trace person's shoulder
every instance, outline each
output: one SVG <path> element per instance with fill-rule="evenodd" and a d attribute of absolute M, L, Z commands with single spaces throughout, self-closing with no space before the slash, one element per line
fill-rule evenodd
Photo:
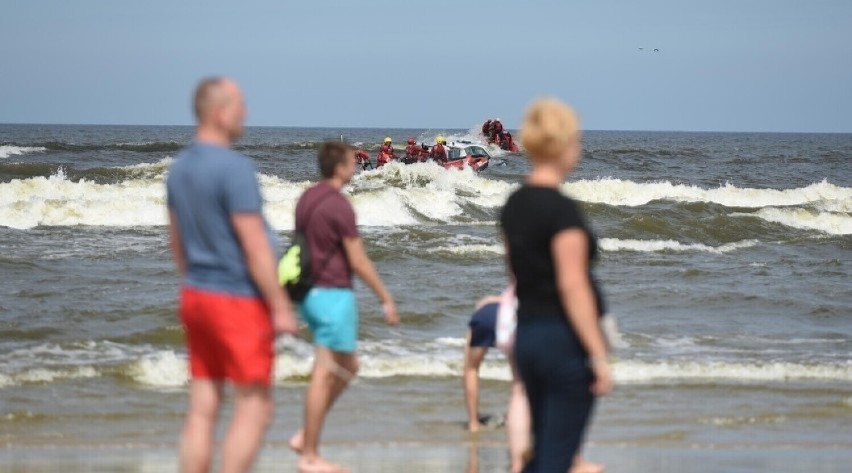
<path fill-rule="evenodd" d="M 252 160 L 238 152 L 225 148 L 216 148 L 209 151 L 206 159 L 212 175 L 219 176 L 224 179 L 237 182 L 244 182 L 255 179 L 256 169 Z"/>
<path fill-rule="evenodd" d="M 526 186 L 522 185 L 512 191 L 507 199 L 506 203 L 507 207 L 510 203 L 513 203 L 521 199 L 525 196 L 526 192 Z"/>
<path fill-rule="evenodd" d="M 255 170 L 254 162 L 247 156 L 234 150 L 227 148 L 220 148 L 219 151 L 218 156 L 226 165 L 235 169 L 248 170 Z"/>
<path fill-rule="evenodd" d="M 184 147 L 176 154 L 174 160 L 169 164 L 168 171 L 167 181 L 171 181 L 182 174 L 190 170 L 192 165 L 191 161 L 193 156 L 197 151 L 197 149 L 194 142 Z"/>
<path fill-rule="evenodd" d="M 559 198 L 557 201 L 561 206 L 567 209 L 570 209 L 576 212 L 579 212 L 579 206 L 576 200 L 571 197 L 560 192 L 559 194 Z"/>
<path fill-rule="evenodd" d="M 250 158 L 228 147 L 221 146 L 214 144 L 199 142 L 193 142 L 186 150 L 188 154 L 193 154 L 202 156 L 210 164 L 216 164 L 225 166 L 242 167 L 253 167 L 253 163 Z"/>
<path fill-rule="evenodd" d="M 299 199 L 298 204 L 307 205 L 305 204 L 315 205 L 314 202 L 323 203 L 320 201 L 327 200 L 335 200 L 340 193 L 324 181 L 319 181 L 319 182 L 307 188 L 302 194 Z"/>
<path fill-rule="evenodd" d="M 554 201 L 555 208 L 554 213 L 559 216 L 558 219 L 562 226 L 569 227 L 585 227 L 585 220 L 580 207 L 574 199 L 566 195 L 560 193 L 560 198 Z"/>
<path fill-rule="evenodd" d="M 564 193 L 561 189 L 549 187 L 531 187 L 532 192 L 529 195 L 533 198 L 542 206 L 550 206 L 552 210 L 565 211 L 576 211 L 578 208 L 576 202 L 569 196 Z"/>
<path fill-rule="evenodd" d="M 334 213 L 336 215 L 341 217 L 354 215 L 354 207 L 348 198 L 341 192 L 334 190 L 334 194 L 330 196 L 328 200 L 332 203 L 328 207 L 330 212 Z"/>
<path fill-rule="evenodd" d="M 321 181 L 309 187 L 303 192 L 302 196 L 307 199 L 310 199 L 314 197 L 323 193 L 323 189 L 326 187 L 323 181 Z"/>
<path fill-rule="evenodd" d="M 503 206 L 501 213 L 501 221 L 505 223 L 506 218 L 516 214 L 515 208 L 519 205 L 524 206 L 521 202 L 524 198 L 524 185 L 513 191 L 509 196 Z"/>

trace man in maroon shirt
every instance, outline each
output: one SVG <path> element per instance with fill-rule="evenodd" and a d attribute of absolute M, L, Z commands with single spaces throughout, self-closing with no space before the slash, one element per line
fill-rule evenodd
<path fill-rule="evenodd" d="M 315 357 L 311 379 L 306 396 L 304 427 L 291 438 L 289 446 L 301 454 L 299 472 L 342 472 L 348 470 L 322 459 L 318 452 L 320 431 L 327 412 L 357 372 L 356 342 L 358 318 L 355 297 L 352 287 L 353 273 L 359 276 L 383 302 L 383 309 L 387 323 L 394 325 L 399 321 L 394 301 L 382 282 L 365 251 L 357 229 L 354 208 L 340 191 L 351 180 L 356 168 L 356 158 L 351 149 L 341 142 L 328 142 L 320 149 L 318 158 L 322 180 L 303 194 L 296 206 L 296 228 L 305 234 L 310 250 L 314 285 L 300 306 L 300 311 L 314 335 Z"/>

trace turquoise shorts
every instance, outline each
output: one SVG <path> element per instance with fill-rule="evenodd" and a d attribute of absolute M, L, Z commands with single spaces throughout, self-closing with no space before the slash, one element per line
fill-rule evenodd
<path fill-rule="evenodd" d="M 346 353 L 351 353 L 355 351 L 358 328 L 358 314 L 354 291 L 348 288 L 334 288 L 314 287 L 308 293 L 299 307 L 302 318 L 307 322 L 313 335 L 314 344 L 327 348 L 333 352 Z"/>

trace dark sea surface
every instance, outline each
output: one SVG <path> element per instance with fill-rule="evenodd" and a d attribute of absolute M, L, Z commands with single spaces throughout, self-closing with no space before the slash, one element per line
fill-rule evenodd
<path fill-rule="evenodd" d="M 781 448 L 852 450 L 852 135 L 622 132 L 585 132 L 584 159 L 563 190 L 581 202 L 604 250 L 596 272 L 623 332 L 625 347 L 616 354 L 617 392 L 600 404 L 590 436 L 593 445 L 662 448 Z M 95 445 L 171 445 L 177 436 L 185 401 L 186 363 L 181 330 L 175 314 L 178 283 L 167 246 L 164 177 L 173 156 L 192 138 L 190 127 L 0 125 L 0 446 Z M 486 172 L 449 171 L 432 164 L 394 165 L 358 175 L 346 191 L 354 205 L 368 250 L 398 301 L 404 325 L 394 329 L 383 325 L 376 299 L 360 285 L 362 374 L 328 420 L 330 441 L 463 441 L 465 416 L 459 374 L 467 319 L 477 299 L 500 291 L 507 282 L 496 223 L 501 205 L 530 168 L 523 155 L 498 152 Z M 235 148 L 253 158 L 260 174 L 268 218 L 285 243 L 291 235 L 295 200 L 317 177 L 315 153 L 322 140 L 340 138 L 364 145 L 373 155 L 386 134 L 402 144 L 410 135 L 430 143 L 440 131 L 452 140 L 479 138 L 465 130 L 250 128 Z M 312 347 L 303 340 L 281 342 L 276 370 L 278 414 L 268 438 L 283 442 L 298 426 Z M 498 414 L 504 409 L 510 375 L 502 357 L 494 352 L 484 366 L 483 411 Z M 481 434 L 494 441 L 503 440 L 503 431 Z"/>

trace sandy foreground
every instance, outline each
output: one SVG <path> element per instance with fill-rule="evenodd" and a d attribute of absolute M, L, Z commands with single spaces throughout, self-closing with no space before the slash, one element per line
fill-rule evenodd
<path fill-rule="evenodd" d="M 704 448 L 628 447 L 605 445 L 588 445 L 587 453 L 588 458 L 606 463 L 610 472 L 650 472 L 667 471 L 683 473 L 756 472 L 849 472 L 852 464 L 852 450 L 833 448 L 811 448 L 795 446 L 767 448 Z M 332 460 L 350 467 L 355 472 L 499 472 L 508 470 L 505 446 L 495 442 L 470 442 L 454 445 L 435 443 L 345 443 L 331 444 L 324 448 L 324 454 Z M 0 447 L 0 472 L 119 472 L 136 473 L 176 471 L 176 451 L 166 446 L 134 445 L 116 446 Z M 295 472 L 296 456 L 282 444 L 270 444 L 265 447 L 255 468 L 256 472 Z"/>

